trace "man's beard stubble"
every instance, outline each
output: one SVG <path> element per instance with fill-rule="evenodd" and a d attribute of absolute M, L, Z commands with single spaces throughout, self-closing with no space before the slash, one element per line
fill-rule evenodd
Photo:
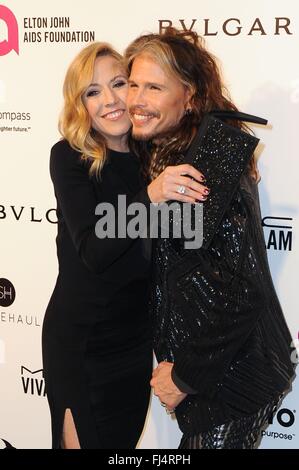
<path fill-rule="evenodd" d="M 155 137 L 155 133 L 142 133 L 142 134 L 134 131 L 134 127 L 132 127 L 132 136 L 135 140 L 140 141 L 149 141 L 153 140 L 156 136 Z"/>
<path fill-rule="evenodd" d="M 155 130 L 151 132 L 140 133 L 134 129 L 134 123 L 131 132 L 132 136 L 135 140 L 144 142 L 151 141 L 157 145 L 163 145 L 164 141 L 167 143 L 167 141 L 175 136 L 175 134 L 179 132 L 181 125 L 182 119 L 171 126 L 159 132 L 155 132 Z M 135 111 L 139 109 L 138 107 L 133 107 L 129 109 L 129 115 L 132 115 Z M 159 119 L 160 117 L 159 113 L 151 113 Z"/>
<path fill-rule="evenodd" d="M 160 133 L 155 133 L 155 131 L 149 132 L 143 132 L 141 129 L 141 132 L 134 130 L 134 123 L 131 131 L 132 135 L 132 136 L 135 140 L 147 142 L 145 141 L 151 141 L 156 139 L 156 138 L 160 139 Z M 139 106 L 134 107 L 129 108 L 129 116 L 132 116 L 137 110 L 137 112 L 141 110 L 144 111 L 144 110 L 138 107 Z M 160 114 L 157 112 L 149 112 L 149 110 L 146 110 L 146 112 L 150 114 L 154 117 L 158 119 L 160 118 Z"/>

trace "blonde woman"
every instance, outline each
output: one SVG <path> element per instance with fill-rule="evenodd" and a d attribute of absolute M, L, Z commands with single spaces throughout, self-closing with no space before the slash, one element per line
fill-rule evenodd
<path fill-rule="evenodd" d="M 69 67 L 64 84 L 64 106 L 60 121 L 60 129 L 63 139 L 53 146 L 50 159 L 50 170 L 57 201 L 58 221 L 57 252 L 60 272 L 46 312 L 43 327 L 43 353 L 44 371 L 52 421 L 53 448 L 132 448 L 136 446 L 144 425 L 150 393 L 150 381 L 152 366 L 152 345 L 147 313 L 149 260 L 145 255 L 141 238 L 134 239 L 129 237 L 100 238 L 94 233 L 98 218 L 95 214 L 95 207 L 102 202 L 110 202 L 116 209 L 116 222 L 118 195 L 125 195 L 128 202 L 143 202 L 147 207 L 150 201 L 138 158 L 130 150 L 128 140 L 130 125 L 126 104 L 128 86 L 126 73 L 121 56 L 106 43 L 94 43 L 82 50 Z M 182 171 L 198 180 L 201 175 L 193 167 L 185 165 L 169 169 L 150 185 L 156 201 L 161 202 L 176 196 L 181 201 L 200 199 L 202 192 L 201 184 L 193 193 L 193 197 L 176 194 L 175 189 L 179 183 Z"/>

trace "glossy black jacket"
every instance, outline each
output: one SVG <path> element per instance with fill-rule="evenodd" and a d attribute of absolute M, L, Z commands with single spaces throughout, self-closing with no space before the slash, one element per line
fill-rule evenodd
<path fill-rule="evenodd" d="M 287 390 L 294 375 L 294 365 L 291 360 L 291 347 L 292 339 L 283 315 L 272 281 L 268 264 L 262 227 L 257 185 L 247 172 L 242 177 L 208 249 L 185 250 L 181 239 L 158 239 L 154 245 L 153 262 L 153 282 L 151 312 L 153 322 L 155 351 L 158 361 L 174 362 L 175 375 L 198 393 L 190 395 L 176 408 L 176 415 L 180 429 L 188 436 L 240 417 L 252 414 Z"/>

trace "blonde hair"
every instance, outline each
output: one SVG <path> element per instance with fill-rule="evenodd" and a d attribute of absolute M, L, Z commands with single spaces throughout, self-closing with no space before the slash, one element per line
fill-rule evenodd
<path fill-rule="evenodd" d="M 101 42 L 95 42 L 86 47 L 74 58 L 67 71 L 64 82 L 63 88 L 64 104 L 59 121 L 59 130 L 61 134 L 69 143 L 72 148 L 82 153 L 82 158 L 91 160 L 90 174 L 95 174 L 99 176 L 106 159 L 106 143 L 105 139 L 100 133 L 93 130 L 91 126 L 91 119 L 84 104 L 83 97 L 86 90 L 92 81 L 96 59 L 101 56 L 110 56 L 121 62 L 123 60 L 121 55 L 113 49 L 110 44 Z"/>

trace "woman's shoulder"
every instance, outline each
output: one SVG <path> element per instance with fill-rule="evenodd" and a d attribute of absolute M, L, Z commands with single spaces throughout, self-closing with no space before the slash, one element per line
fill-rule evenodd
<path fill-rule="evenodd" d="M 61 139 L 53 145 L 51 149 L 51 155 L 54 154 L 54 155 L 61 154 L 65 154 L 66 156 L 70 155 L 80 155 L 80 152 L 79 152 L 72 147 L 71 146 L 69 142 L 65 139 Z"/>
<path fill-rule="evenodd" d="M 77 165 L 82 163 L 81 153 L 70 146 L 69 142 L 65 139 L 61 139 L 52 146 L 50 156 L 50 167 L 63 167 Z"/>
<path fill-rule="evenodd" d="M 63 139 L 56 142 L 51 149 L 50 160 L 50 171 L 51 175 L 58 174 L 56 173 L 63 174 L 68 173 L 71 171 L 84 171 L 84 162 L 82 159 L 82 154 L 77 150 L 73 149 L 67 140 Z"/>

